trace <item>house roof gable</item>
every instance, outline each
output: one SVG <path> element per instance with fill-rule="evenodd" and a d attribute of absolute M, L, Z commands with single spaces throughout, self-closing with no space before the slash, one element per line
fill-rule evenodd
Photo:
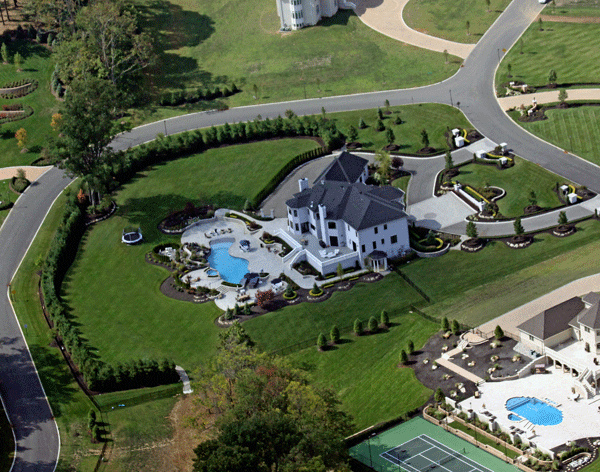
<path fill-rule="evenodd" d="M 545 340 L 569 328 L 569 324 L 583 309 L 585 305 L 580 297 L 574 297 L 568 300 L 546 310 L 536 315 L 518 326 L 518 329 L 539 339 Z"/>

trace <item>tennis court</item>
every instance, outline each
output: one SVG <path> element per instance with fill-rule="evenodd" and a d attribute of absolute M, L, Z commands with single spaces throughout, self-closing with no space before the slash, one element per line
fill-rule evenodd
<path fill-rule="evenodd" d="M 418 417 L 370 438 L 350 449 L 350 455 L 378 472 L 517 472 L 519 469 L 478 448 L 472 444 L 419 417 Z"/>

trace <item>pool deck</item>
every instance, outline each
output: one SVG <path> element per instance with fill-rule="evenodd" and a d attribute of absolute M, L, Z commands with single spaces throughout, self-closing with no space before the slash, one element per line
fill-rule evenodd
<path fill-rule="evenodd" d="M 471 397 L 462 401 L 461 405 L 479 412 L 485 409 L 497 417 L 497 421 L 506 427 L 513 425 L 531 434 L 535 433 L 531 440 L 535 443 L 550 449 L 563 445 L 568 441 L 586 437 L 595 437 L 600 436 L 600 395 L 590 399 L 571 400 L 571 376 L 567 373 L 562 373 L 560 369 L 550 368 L 547 374 L 531 375 L 521 379 L 497 382 L 488 382 L 478 386 L 481 393 L 480 398 Z M 556 425 L 548 426 L 534 425 L 526 420 L 519 422 L 509 420 L 508 416 L 511 412 L 505 408 L 506 400 L 516 396 L 534 397 L 544 401 L 549 398 L 563 414 L 563 421 Z"/>

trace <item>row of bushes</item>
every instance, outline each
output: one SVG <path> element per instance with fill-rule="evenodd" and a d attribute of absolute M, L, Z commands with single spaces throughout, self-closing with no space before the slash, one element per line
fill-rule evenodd
<path fill-rule="evenodd" d="M 160 106 L 177 106 L 189 103 L 196 103 L 200 101 L 208 101 L 220 98 L 229 97 L 241 91 L 233 82 L 231 89 L 226 86 L 222 89 L 216 86 L 214 90 L 208 88 L 204 89 L 201 86 L 194 91 L 179 91 L 163 94 L 158 101 Z"/>
<path fill-rule="evenodd" d="M 23 105 L 19 103 L 15 104 L 3 104 L 2 106 L 2 110 L 5 111 L 16 111 L 21 110 L 23 109 Z"/>
<path fill-rule="evenodd" d="M 0 98 L 7 99 L 11 99 L 20 98 L 29 94 L 36 90 L 38 88 L 39 84 L 38 80 L 34 79 L 25 79 L 17 81 L 11 82 L 3 86 L 3 88 L 8 89 L 13 88 L 24 87 L 16 91 L 0 93 Z"/>
<path fill-rule="evenodd" d="M 42 271 L 41 287 L 48 314 L 71 357 L 78 367 L 90 389 L 103 392 L 122 390 L 133 388 L 154 386 L 176 382 L 179 378 L 172 361 L 138 360 L 115 366 L 109 365 L 99 360 L 77 326 L 72 321 L 59 295 L 64 276 L 75 258 L 80 240 L 85 230 L 85 208 L 78 203 L 76 193 L 70 193 L 65 204 L 62 220 L 51 243 Z"/>

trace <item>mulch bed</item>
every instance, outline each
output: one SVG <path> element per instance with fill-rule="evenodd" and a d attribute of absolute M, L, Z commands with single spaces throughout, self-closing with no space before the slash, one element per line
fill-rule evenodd
<path fill-rule="evenodd" d="M 494 338 L 485 343 L 468 348 L 465 352 L 469 357 L 463 360 L 460 354 L 454 356 L 452 362 L 457 365 L 471 372 L 481 378 L 485 378 L 490 375 L 487 370 L 497 364 L 501 367 L 492 374 L 496 377 L 513 375 L 527 363 L 529 359 L 522 356 L 520 361 L 512 362 L 512 357 L 517 353 L 513 350 L 518 341 L 505 337 L 500 340 L 501 346 L 497 348 L 491 348 L 491 344 L 494 340 Z M 493 362 L 491 360 L 491 355 L 498 355 L 499 359 Z M 475 365 L 471 367 L 467 366 L 471 361 L 475 361 Z"/>
<path fill-rule="evenodd" d="M 575 225 L 560 225 L 557 227 L 552 229 L 551 232 L 554 236 L 561 237 L 566 237 L 571 235 L 575 233 L 576 229 Z"/>
<path fill-rule="evenodd" d="M 485 247 L 486 240 L 481 238 L 471 238 L 466 240 L 461 243 L 461 250 L 472 253 L 477 252 L 481 250 Z"/>
<path fill-rule="evenodd" d="M 522 235 L 518 236 L 511 236 L 513 237 L 503 239 L 507 246 L 514 249 L 519 249 L 524 248 L 530 246 L 533 242 L 533 237 L 529 235 Z"/>
<path fill-rule="evenodd" d="M 543 208 L 537 205 L 529 205 L 524 208 L 524 215 L 527 215 L 536 213 L 542 210 L 543 210 Z"/>
<path fill-rule="evenodd" d="M 349 150 L 356 150 L 362 148 L 362 144 L 359 142 L 349 142 L 351 143 L 346 143 L 346 148 Z"/>
<path fill-rule="evenodd" d="M 384 151 L 389 152 L 397 151 L 400 147 L 399 145 L 395 144 L 391 143 L 393 144 L 386 145 L 383 149 Z"/>
<path fill-rule="evenodd" d="M 417 152 L 420 154 L 432 154 L 436 152 L 436 148 L 430 146 L 419 149 Z"/>

